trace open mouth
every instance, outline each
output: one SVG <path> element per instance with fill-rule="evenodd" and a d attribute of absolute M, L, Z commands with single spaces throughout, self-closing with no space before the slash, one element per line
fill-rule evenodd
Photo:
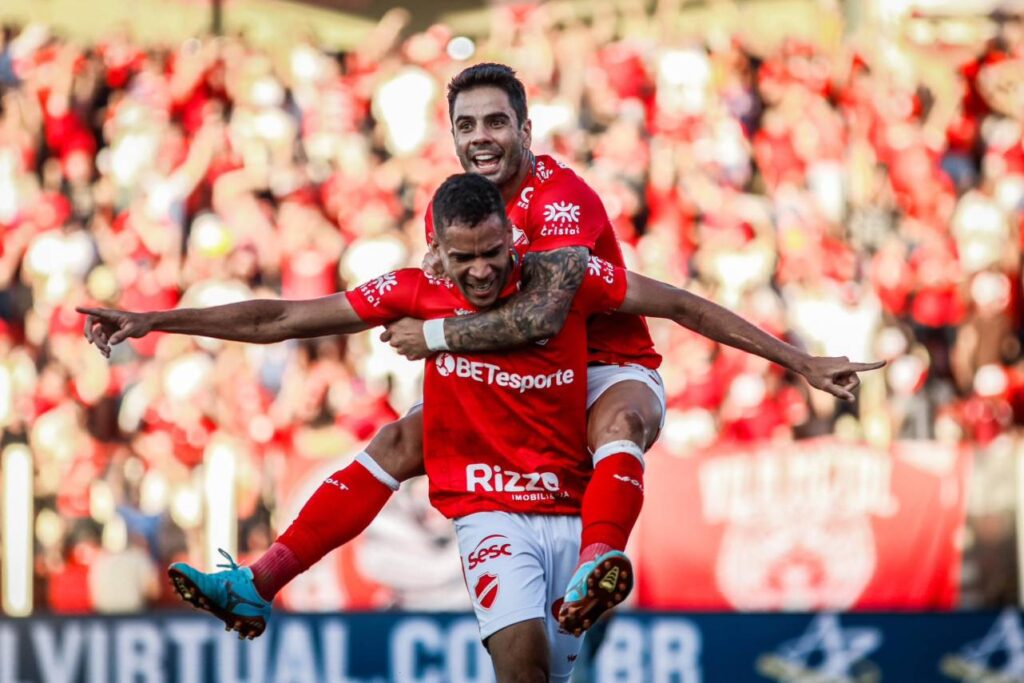
<path fill-rule="evenodd" d="M 480 174 L 485 175 L 496 173 L 499 168 L 502 155 L 497 152 L 481 152 L 473 155 L 471 159 L 474 165 Z"/>
<path fill-rule="evenodd" d="M 492 291 L 495 283 L 493 280 L 486 283 L 474 284 L 468 284 L 467 286 L 468 292 L 474 296 L 482 298 L 488 296 Z"/>

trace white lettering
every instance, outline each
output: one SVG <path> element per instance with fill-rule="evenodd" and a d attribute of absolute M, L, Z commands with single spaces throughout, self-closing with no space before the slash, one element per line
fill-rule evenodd
<path fill-rule="evenodd" d="M 469 360 L 468 358 L 443 354 L 435 365 L 440 376 L 447 377 L 453 374 L 459 378 L 516 390 L 522 393 L 532 389 L 548 389 L 555 386 L 571 385 L 575 379 L 575 370 L 565 369 L 548 374 L 522 375 L 501 370 L 500 366 L 490 363 Z"/>
<path fill-rule="evenodd" d="M 443 643 L 442 635 L 438 626 L 430 620 L 413 618 L 402 622 L 394 631 L 391 641 L 390 664 L 390 680 L 399 683 L 444 683 L 445 679 L 444 673 L 439 665 L 420 666 L 420 651 L 432 658 L 436 658 L 442 653 Z"/>
<path fill-rule="evenodd" d="M 93 681 L 110 681 L 109 668 L 109 663 L 111 659 L 108 652 L 109 648 L 109 635 L 108 630 L 103 623 L 95 622 L 89 626 L 89 633 L 88 680 Z"/>
<path fill-rule="evenodd" d="M 19 659 L 18 655 L 19 651 L 17 634 L 12 627 L 0 625 L 0 681 L 15 683 L 28 683 L 28 682 L 18 678 L 18 663 Z"/>
<path fill-rule="evenodd" d="M 513 472 L 508 472 L 508 480 L 504 486 L 504 491 L 509 492 L 520 492 L 525 489 L 518 483 L 522 477 L 521 473 Z M 527 475 L 528 478 L 531 475 Z"/>
<path fill-rule="evenodd" d="M 492 492 L 493 490 L 489 482 L 492 474 L 490 466 L 482 464 L 472 464 L 467 466 L 466 470 L 467 474 L 467 491 L 475 491 L 477 486 L 480 486 L 482 490 Z"/>
<path fill-rule="evenodd" d="M 631 619 L 617 618 L 611 622 L 606 638 L 598 652 L 597 660 L 598 664 L 597 683 L 646 683 L 644 660 L 644 634 L 639 624 Z"/>
<path fill-rule="evenodd" d="M 784 517 L 817 518 L 870 514 L 884 517 L 893 515 L 897 504 L 891 493 L 892 464 L 890 455 L 851 445 L 817 445 L 817 450 L 782 454 L 726 456 L 709 461 L 701 466 L 699 475 L 702 507 L 705 518 L 710 522 L 735 521 Z"/>
<path fill-rule="evenodd" d="M 652 675 L 650 679 L 655 683 L 698 683 L 701 679 L 701 671 L 699 665 L 700 635 L 696 628 L 689 623 L 676 619 L 658 619 L 650 628 L 650 640 Z"/>
<path fill-rule="evenodd" d="M 207 621 L 173 621 L 168 624 L 167 631 L 167 637 L 178 647 L 178 679 L 183 683 L 202 683 L 202 647 L 210 638 L 211 633 Z"/>
<path fill-rule="evenodd" d="M 479 463 L 466 465 L 466 490 L 470 492 L 476 491 L 478 486 L 481 491 L 515 493 L 546 490 L 553 492 L 560 492 L 560 484 L 557 474 L 550 472 L 540 472 L 524 473 L 506 470 L 502 470 L 499 466 L 491 466 Z M 517 500 L 528 500 L 523 497 L 513 497 Z M 525 479 L 525 487 L 520 482 Z"/>
<path fill-rule="evenodd" d="M 259 638 L 254 641 L 240 641 L 233 633 L 221 632 L 216 635 L 218 672 L 216 680 L 220 683 L 263 683 L 266 679 L 266 675 L 268 668 L 267 638 Z M 244 649 L 245 654 L 244 671 L 241 653 Z"/>
<path fill-rule="evenodd" d="M 153 624 L 140 620 L 126 620 L 117 624 L 115 631 L 116 652 L 117 656 L 116 679 L 117 683 L 139 683 L 140 679 L 145 683 L 163 683 L 163 639 L 161 633 Z"/>
<path fill-rule="evenodd" d="M 297 620 L 288 620 L 279 626 L 276 651 L 273 683 L 317 683 L 320 679 L 316 668 L 313 638 L 308 628 Z"/>
<path fill-rule="evenodd" d="M 354 679 L 348 678 L 348 644 L 347 631 L 345 625 L 338 621 L 330 620 L 321 628 L 324 664 L 324 683 L 355 683 Z"/>
<path fill-rule="evenodd" d="M 36 623 L 31 627 L 31 636 L 40 671 L 44 680 L 48 683 L 71 683 L 76 677 L 79 666 L 84 643 L 84 635 L 80 625 L 74 623 L 68 624 L 63 628 L 62 645 L 58 646 L 56 629 L 44 624 Z"/>

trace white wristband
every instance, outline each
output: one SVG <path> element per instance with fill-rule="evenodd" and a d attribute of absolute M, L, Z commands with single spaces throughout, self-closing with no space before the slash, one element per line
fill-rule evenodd
<path fill-rule="evenodd" d="M 423 334 L 428 348 L 432 351 L 446 351 L 450 350 L 445 339 L 444 328 L 444 318 L 438 318 L 425 321 L 423 325 Z"/>

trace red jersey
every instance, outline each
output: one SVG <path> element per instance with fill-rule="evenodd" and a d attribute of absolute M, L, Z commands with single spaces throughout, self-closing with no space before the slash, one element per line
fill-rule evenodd
<path fill-rule="evenodd" d="M 513 241 L 518 253 L 547 251 L 566 247 L 581 246 L 588 248 L 592 254 L 618 267 L 625 267 L 623 255 L 613 228 L 600 199 L 590 186 L 572 170 L 548 155 L 540 155 L 513 200 L 506 205 L 506 212 L 513 226 Z M 645 320 L 638 316 L 617 313 L 593 318 L 587 328 L 588 361 L 592 363 L 614 364 L 635 363 L 657 370 L 662 357 L 656 352 Z M 432 212 L 428 209 L 425 217 L 427 243 L 433 242 Z"/>
<path fill-rule="evenodd" d="M 424 461 L 430 484 L 430 501 L 444 516 L 455 518 L 484 510 L 537 514 L 578 514 L 591 467 L 586 448 L 586 421 L 587 361 L 585 353 L 587 317 L 617 309 L 626 294 L 626 271 L 592 256 L 584 281 L 575 297 L 561 333 L 540 343 L 505 352 L 468 354 L 442 353 L 426 361 L 424 384 Z M 348 292 L 348 301 L 366 323 L 381 324 L 407 316 L 427 319 L 477 313 L 449 279 L 431 277 L 418 268 L 391 272 Z M 518 270 L 502 295 L 511 295 L 519 286 Z"/>

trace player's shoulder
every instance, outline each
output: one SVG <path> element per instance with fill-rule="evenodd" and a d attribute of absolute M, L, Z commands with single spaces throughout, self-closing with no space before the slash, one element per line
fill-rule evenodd
<path fill-rule="evenodd" d="M 584 179 L 569 166 L 561 161 L 549 155 L 538 155 L 535 159 L 535 175 L 537 179 L 536 185 L 538 190 L 545 191 L 564 189 L 569 190 L 594 192 Z"/>
<path fill-rule="evenodd" d="M 535 204 L 538 208 L 546 210 L 550 202 L 559 202 L 563 209 L 566 205 L 585 206 L 592 206 L 600 203 L 597 193 L 586 181 L 571 168 L 550 156 L 543 155 L 536 158 L 536 180 L 534 184 Z"/>

